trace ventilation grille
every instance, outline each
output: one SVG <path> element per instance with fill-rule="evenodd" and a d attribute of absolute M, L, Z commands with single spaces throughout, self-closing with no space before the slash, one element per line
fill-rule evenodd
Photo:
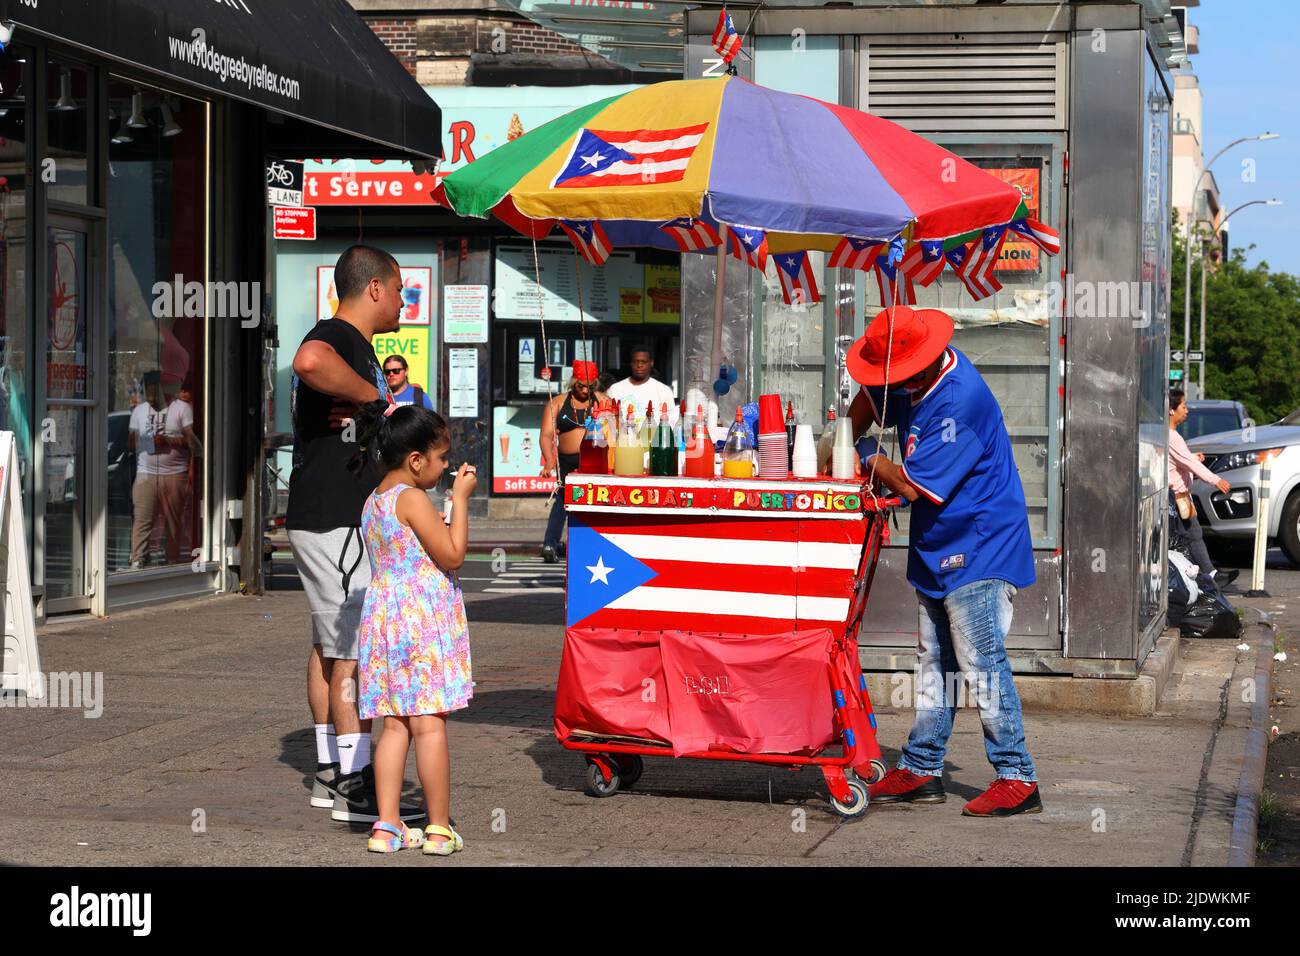
<path fill-rule="evenodd" d="M 869 42 L 866 46 L 867 82 L 861 108 L 916 131 L 971 130 L 990 131 L 1023 130 L 1060 130 L 1065 128 L 1066 42 L 1026 42 L 928 43 Z"/>

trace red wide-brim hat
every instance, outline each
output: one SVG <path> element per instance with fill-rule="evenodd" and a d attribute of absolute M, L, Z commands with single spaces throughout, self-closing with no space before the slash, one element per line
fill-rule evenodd
<path fill-rule="evenodd" d="M 878 312 L 868 326 L 864 335 L 853 344 L 846 358 L 847 369 L 854 380 L 864 385 L 875 386 L 900 383 L 925 369 L 941 356 L 951 339 L 955 326 L 950 316 L 939 309 L 896 306 Z M 892 317 L 892 349 L 891 342 L 891 313 Z"/>

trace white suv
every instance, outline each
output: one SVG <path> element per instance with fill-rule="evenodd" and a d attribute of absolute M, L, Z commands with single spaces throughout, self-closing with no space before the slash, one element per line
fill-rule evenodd
<path fill-rule="evenodd" d="M 1300 567 L 1300 409 L 1275 424 L 1204 435 L 1187 443 L 1191 451 L 1204 454 L 1204 466 L 1230 484 L 1229 492 L 1224 493 L 1200 480 L 1194 482 L 1192 490 L 1197 502 L 1198 517 L 1206 538 L 1249 540 L 1254 539 L 1260 487 L 1260 461 L 1266 453 L 1271 459 L 1269 520 L 1268 537 L 1270 543 L 1276 543 L 1295 566 Z"/>

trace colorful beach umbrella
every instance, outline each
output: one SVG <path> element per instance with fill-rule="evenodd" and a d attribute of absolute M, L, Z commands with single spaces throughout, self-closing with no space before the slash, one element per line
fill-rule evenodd
<path fill-rule="evenodd" d="M 895 123 L 850 108 L 762 87 L 737 77 L 656 83 L 579 108 L 500 147 L 443 179 L 446 204 L 461 215 L 483 217 L 494 214 L 526 235 L 539 238 L 550 233 L 557 220 L 601 221 L 612 246 L 682 247 L 662 226 L 675 220 L 698 220 L 720 236 L 727 225 L 764 231 L 770 253 L 818 249 L 832 253 L 845 237 L 886 242 L 902 235 L 908 243 L 941 239 L 945 247 L 977 237 L 984 229 L 1027 218 L 1020 192 L 1013 186 Z"/>

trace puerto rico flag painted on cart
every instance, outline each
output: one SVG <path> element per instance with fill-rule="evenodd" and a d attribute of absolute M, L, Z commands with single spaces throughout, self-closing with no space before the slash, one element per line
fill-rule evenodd
<path fill-rule="evenodd" d="M 552 188 L 570 188 L 624 186 L 681 181 L 688 164 L 708 127 L 707 123 L 685 127 L 653 130 L 613 131 L 583 129 L 571 148 L 568 159 L 551 184 Z"/>
<path fill-rule="evenodd" d="M 804 626 L 843 625 L 848 618 L 867 525 L 863 520 L 789 519 L 762 521 L 702 517 L 698 520 L 631 515 L 570 512 L 566 626 L 713 631 L 762 634 L 785 633 Z"/>

